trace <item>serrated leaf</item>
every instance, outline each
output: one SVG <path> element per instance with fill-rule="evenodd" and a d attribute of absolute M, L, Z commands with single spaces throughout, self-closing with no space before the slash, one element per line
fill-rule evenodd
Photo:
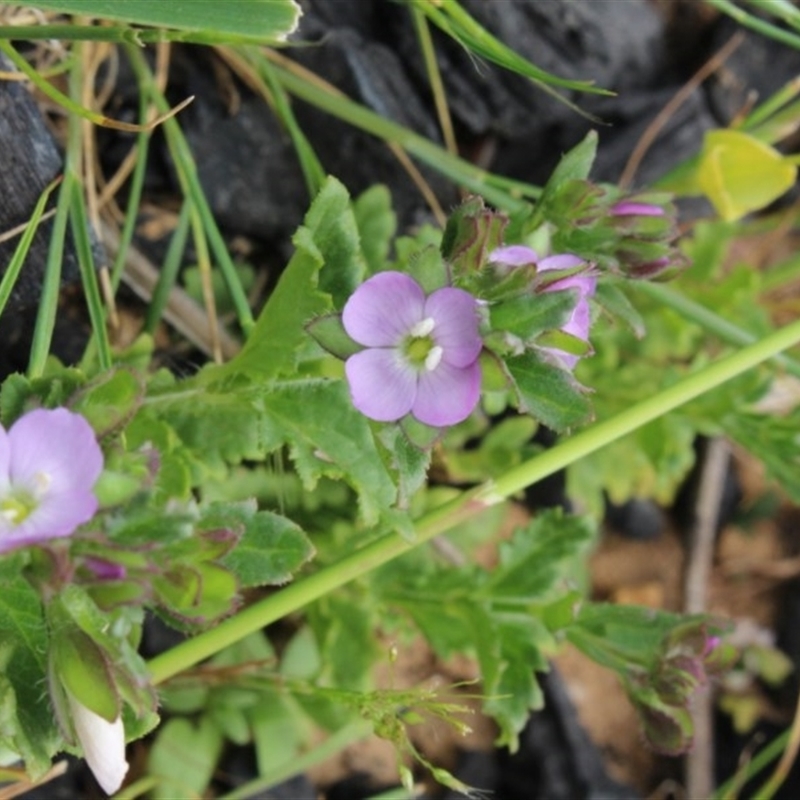
<path fill-rule="evenodd" d="M 222 561 L 223 565 L 232 571 L 238 578 L 243 588 L 265 585 L 279 585 L 288 582 L 296 571 L 314 555 L 314 548 L 302 529 L 290 520 L 272 512 L 264 511 L 255 514 L 247 520 L 244 535 L 236 547 Z"/>
<path fill-rule="evenodd" d="M 22 414 L 25 408 L 25 404 L 32 392 L 31 381 L 25 376 L 17 372 L 8 376 L 3 383 L 0 392 L 0 418 L 6 426 Z"/>
<path fill-rule="evenodd" d="M 143 381 L 130 370 L 123 368 L 107 372 L 97 381 L 85 387 L 71 408 L 86 418 L 98 436 L 102 436 L 116 428 L 133 416 L 144 395 Z"/>
<path fill-rule="evenodd" d="M 3 588 L 0 598 L 0 664 L 4 678 L 0 682 L 0 705 L 5 724 L 0 731 L 0 741 L 11 751 L 21 756 L 30 775 L 37 778 L 49 769 L 51 757 L 58 748 L 60 740 L 45 687 L 47 670 L 46 657 L 48 642 L 47 631 L 39 596 L 20 573 L 20 558 L 5 556 L 0 563 L 0 578 Z"/>
<path fill-rule="evenodd" d="M 526 526 L 516 531 L 511 541 L 502 543 L 499 548 L 499 561 L 488 581 L 479 591 L 491 597 L 512 597 L 538 600 L 548 597 L 561 579 L 565 563 L 575 559 L 583 553 L 595 537 L 595 525 L 587 518 L 564 514 L 558 509 L 546 511 L 539 515 Z"/>
<path fill-rule="evenodd" d="M 627 325 L 637 338 L 643 337 L 646 329 L 644 319 L 617 284 L 606 281 L 600 281 L 597 285 L 594 296 L 595 302 L 615 319 L 619 319 Z"/>
<path fill-rule="evenodd" d="M 589 421 L 592 414 L 591 404 L 571 374 L 564 370 L 547 364 L 531 353 L 525 353 L 505 359 L 506 367 L 514 383 L 520 410 L 534 417 L 556 431 L 561 431 Z"/>
<path fill-rule="evenodd" d="M 209 378 L 247 373 L 265 380 L 292 374 L 296 371 L 298 350 L 307 340 L 306 324 L 314 318 L 334 310 L 333 300 L 340 307 L 355 288 L 363 274 L 364 268 L 358 245 L 358 232 L 347 191 L 339 181 L 329 178 L 311 205 L 304 222 L 293 238 L 295 252 L 260 315 L 242 351 L 226 365 L 208 371 Z"/>
<path fill-rule="evenodd" d="M 391 243 L 397 228 L 397 218 L 392 208 L 391 196 L 387 186 L 375 185 L 364 191 L 353 201 L 353 209 L 360 236 L 362 252 L 370 275 L 374 274 L 385 269 L 389 254 Z"/>
<path fill-rule="evenodd" d="M 284 442 L 289 445 L 290 454 L 305 485 L 310 489 L 322 475 L 346 480 L 358 493 L 361 512 L 366 524 L 375 524 L 382 510 L 392 506 L 396 498 L 396 489 L 382 461 L 366 418 L 353 407 L 345 386 L 340 381 L 308 380 L 281 383 L 263 397 L 263 402 L 268 424 L 268 439 L 272 448 Z"/>
<path fill-rule="evenodd" d="M 578 291 L 571 290 L 545 292 L 537 294 L 524 294 L 492 305 L 490 311 L 491 329 L 498 331 L 507 331 L 520 338 L 524 342 L 528 342 L 541 332 L 556 329 L 567 322 L 578 299 Z"/>
<path fill-rule="evenodd" d="M 597 152 L 598 136 L 595 130 L 590 130 L 581 142 L 561 157 L 546 184 L 529 220 L 524 226 L 525 232 L 530 232 L 539 226 L 549 216 L 550 206 L 563 186 L 574 181 L 585 181 L 588 177 Z"/>
<path fill-rule="evenodd" d="M 494 680 L 487 684 L 484 680 L 483 690 L 488 697 L 484 704 L 484 711 L 495 719 L 500 727 L 500 733 L 495 743 L 498 746 L 507 746 L 512 753 L 518 749 L 518 735 L 527 722 L 531 711 L 541 709 L 544 704 L 544 697 L 535 672 L 548 670 L 548 663 L 543 651 L 543 644 L 552 647 L 552 639 L 541 622 L 532 616 L 515 615 L 494 623 L 494 634 L 500 643 Z M 478 653 L 483 653 L 482 666 L 486 663 L 486 649 L 478 643 Z"/>
<path fill-rule="evenodd" d="M 323 669 L 322 680 L 328 679 L 337 688 L 353 690 L 365 690 L 366 680 L 377 653 L 374 632 L 376 622 L 373 609 L 360 598 L 342 597 L 332 595 L 319 602 L 310 611 L 309 620 L 320 646 Z"/>

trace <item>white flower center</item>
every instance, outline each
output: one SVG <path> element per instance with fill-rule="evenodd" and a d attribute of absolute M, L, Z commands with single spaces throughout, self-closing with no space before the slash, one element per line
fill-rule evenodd
<path fill-rule="evenodd" d="M 34 475 L 32 482 L 28 486 L 7 487 L 7 493 L 0 498 L 0 517 L 12 526 L 20 525 L 39 505 L 42 498 L 46 493 L 52 481 L 51 476 L 45 472 L 39 472 Z"/>

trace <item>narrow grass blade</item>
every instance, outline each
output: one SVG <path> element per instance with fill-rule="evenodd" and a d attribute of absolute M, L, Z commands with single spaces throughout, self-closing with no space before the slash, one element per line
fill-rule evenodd
<path fill-rule="evenodd" d="M 34 236 L 43 215 L 48 200 L 52 192 L 63 179 L 59 177 L 48 185 L 41 194 L 19 242 L 0 282 L 0 314 L 1 316 L 20 273 Z"/>

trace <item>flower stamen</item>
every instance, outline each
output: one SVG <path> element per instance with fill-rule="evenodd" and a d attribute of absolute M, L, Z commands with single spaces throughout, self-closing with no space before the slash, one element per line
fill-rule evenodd
<path fill-rule="evenodd" d="M 432 317 L 428 317 L 413 325 L 409 331 L 409 335 L 414 338 L 421 338 L 428 337 L 434 329 L 435 325 L 435 321 Z"/>
<path fill-rule="evenodd" d="M 425 358 L 424 363 L 425 368 L 428 372 L 435 370 L 441 361 L 443 354 L 443 349 L 441 346 L 435 345 L 429 351 Z"/>

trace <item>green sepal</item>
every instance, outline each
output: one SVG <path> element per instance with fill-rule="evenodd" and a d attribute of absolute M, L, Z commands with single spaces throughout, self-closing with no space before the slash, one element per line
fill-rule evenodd
<path fill-rule="evenodd" d="M 51 624 L 50 657 L 51 668 L 58 681 L 72 697 L 91 711 L 111 723 L 118 718 L 121 710 L 120 701 L 106 656 L 87 634 L 70 621 L 66 613 L 55 613 L 48 607 L 48 616 Z"/>
<path fill-rule="evenodd" d="M 305 327 L 310 336 L 325 350 L 339 359 L 345 360 L 364 348 L 357 343 L 348 335 L 343 326 L 341 314 L 330 313 L 316 318 L 307 323 Z"/>

